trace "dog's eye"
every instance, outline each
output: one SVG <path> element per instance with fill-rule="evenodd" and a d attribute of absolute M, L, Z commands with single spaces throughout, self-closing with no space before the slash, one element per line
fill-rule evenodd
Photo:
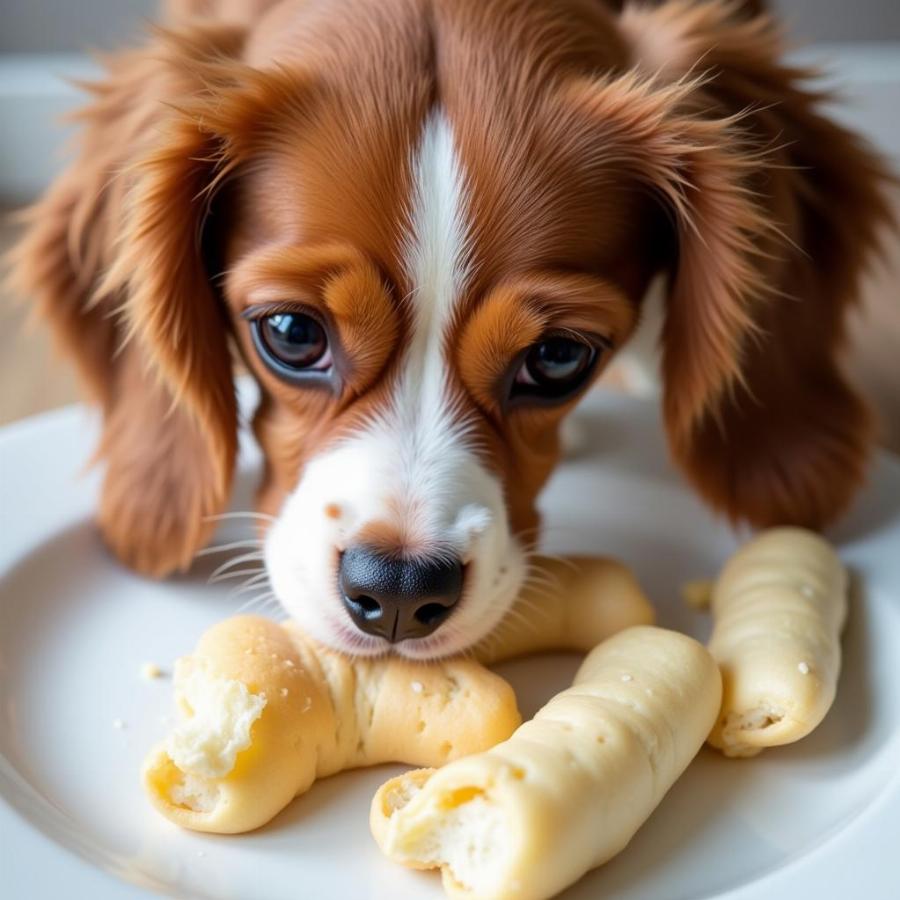
<path fill-rule="evenodd" d="M 266 362 L 277 370 L 326 372 L 332 364 L 328 338 L 324 327 L 312 316 L 299 312 L 281 312 L 255 319 L 252 324 L 258 349 Z"/>
<path fill-rule="evenodd" d="M 512 395 L 557 400 L 563 399 L 578 389 L 590 375 L 598 357 L 598 349 L 582 340 L 563 336 L 548 337 L 529 348 L 515 376 L 512 389 Z"/>

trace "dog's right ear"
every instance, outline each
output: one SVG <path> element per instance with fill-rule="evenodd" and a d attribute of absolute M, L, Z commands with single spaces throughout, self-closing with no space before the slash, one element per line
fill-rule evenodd
<path fill-rule="evenodd" d="M 864 140 L 830 119 L 821 108 L 828 97 L 814 87 L 815 72 L 788 66 L 781 31 L 770 17 L 747 18 L 735 0 L 671 0 L 661 5 L 628 4 L 619 22 L 633 55 L 634 71 L 619 82 L 640 81 L 614 113 L 606 100 L 605 134 L 617 123 L 621 134 L 631 133 L 628 163 L 661 198 L 675 227 L 676 251 L 670 265 L 665 324 L 661 335 L 664 418 L 672 457 L 705 499 L 730 517 L 760 527 L 784 524 L 823 528 L 845 509 L 864 478 L 874 435 L 867 406 L 843 373 L 842 359 L 847 316 L 859 297 L 861 275 L 878 250 L 880 230 L 894 224 L 885 189 L 893 180 L 885 164 Z"/>
<path fill-rule="evenodd" d="M 73 359 L 88 390 L 104 411 L 104 428 L 98 455 L 107 463 L 98 519 L 106 541 L 123 561 L 141 572 L 157 577 L 187 566 L 214 526 L 210 519 L 227 504 L 237 446 L 237 409 L 232 380 L 228 317 L 210 282 L 213 274 L 203 251 L 204 227 L 214 188 L 240 159 L 240 142 L 253 132 L 246 119 L 267 100 L 263 76 L 238 84 L 246 68 L 235 61 L 243 38 L 235 29 L 193 29 L 176 34 L 158 34 L 147 48 L 113 57 L 105 80 L 93 87 L 95 102 L 79 115 L 84 127 L 79 155 L 30 213 L 30 226 L 15 253 L 13 275 L 21 291 L 36 298 L 37 311 L 49 323 L 64 351 Z"/>

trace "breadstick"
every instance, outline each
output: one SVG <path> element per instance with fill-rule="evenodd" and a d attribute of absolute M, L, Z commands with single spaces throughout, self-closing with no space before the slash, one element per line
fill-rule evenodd
<path fill-rule="evenodd" d="M 489 747 L 510 735 L 520 720 L 510 686 L 475 662 L 449 661 L 426 665 L 395 658 L 351 659 L 310 641 L 294 625 L 280 626 L 263 619 L 241 616 L 214 627 L 202 638 L 194 654 L 179 661 L 175 674 L 176 693 L 186 718 L 165 743 L 154 750 L 145 765 L 143 781 L 153 803 L 167 818 L 189 829 L 222 832 L 241 832 L 263 825 L 318 778 L 349 768 L 391 761 L 430 767 Z M 653 612 L 628 570 L 611 560 L 539 560 L 540 584 L 525 591 L 498 635 L 476 648 L 476 659 L 486 664 L 541 649 L 585 649 L 625 626 L 651 621 Z"/>
<path fill-rule="evenodd" d="M 556 696 L 508 740 L 483 753 L 460 759 L 435 772 L 419 770 L 390 781 L 375 794 L 370 815 L 371 830 L 382 850 L 394 860 L 416 868 L 441 868 L 445 890 L 452 897 L 531 900 L 552 896 L 623 849 L 701 747 L 715 719 L 721 700 L 721 681 L 715 662 L 702 645 L 684 635 L 651 627 L 635 627 L 614 636 L 590 653 L 577 675 L 573 687 Z"/>
<path fill-rule="evenodd" d="M 763 748 L 795 742 L 811 732 L 823 719 L 834 700 L 841 661 L 840 635 L 847 613 L 847 574 L 831 545 L 815 534 L 799 528 L 778 528 L 764 532 L 742 547 L 725 565 L 715 585 L 711 604 L 715 625 L 708 647 L 720 666 L 723 678 L 723 705 L 709 742 L 729 756 L 753 756 Z"/>
<path fill-rule="evenodd" d="M 423 665 L 398 658 L 351 659 L 308 640 L 295 628 L 255 617 L 234 617 L 207 631 L 192 656 L 179 661 L 175 671 L 176 694 L 187 718 L 167 740 L 153 751 L 144 766 L 143 781 L 152 802 L 162 814 L 183 827 L 207 832 L 232 833 L 247 831 L 265 824 L 316 780 L 346 769 L 392 761 L 431 766 L 486 748 L 510 735 L 520 721 L 514 695 L 507 683 L 474 661 L 456 660 Z"/>
<path fill-rule="evenodd" d="M 509 613 L 491 636 L 475 647 L 475 657 L 484 664 L 491 665 L 517 656 L 553 650 L 589 651 L 611 635 L 631 626 L 653 624 L 654 611 L 630 570 L 616 560 L 580 556 L 558 557 L 535 556 L 533 560 L 534 575 Z"/>

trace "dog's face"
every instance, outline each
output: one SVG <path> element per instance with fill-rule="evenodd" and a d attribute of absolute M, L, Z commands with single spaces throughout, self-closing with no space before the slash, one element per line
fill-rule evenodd
<path fill-rule="evenodd" d="M 188 565 L 227 503 L 238 443 L 232 348 L 235 344 L 263 390 L 254 425 L 266 462 L 259 507 L 275 519 L 265 536 L 266 565 L 277 597 L 308 631 L 328 643 L 359 653 L 378 653 L 393 643 L 408 657 L 440 656 L 476 643 L 504 614 L 528 572 L 528 551 L 537 538 L 536 496 L 557 462 L 559 423 L 635 327 L 644 290 L 656 272 L 667 276 L 662 348 L 663 418 L 673 458 L 711 505 L 754 524 L 821 525 L 847 504 L 862 476 L 870 434 L 865 408 L 842 378 L 838 362 L 843 317 L 886 207 L 879 192 L 880 164 L 857 139 L 819 115 L 798 71 L 781 66 L 779 40 L 767 20 L 745 21 L 735 3 L 668 3 L 656 8 L 628 7 L 618 19 L 596 0 L 462 0 L 425 6 L 413 0 L 283 1 L 251 26 L 192 25 L 115 59 L 88 112 L 83 153 L 38 208 L 17 268 L 104 407 L 102 529 L 120 558 L 154 576 Z"/>
<path fill-rule="evenodd" d="M 307 123 L 302 139 L 240 184 L 225 291 L 245 359 L 263 387 L 265 400 L 255 426 L 269 466 L 261 503 L 276 518 L 266 537 L 265 558 L 274 591 L 289 612 L 322 641 L 361 653 L 380 653 L 393 642 L 403 655 L 422 658 L 459 651 L 486 635 L 506 612 L 527 574 L 527 549 L 537 540 L 535 498 L 557 460 L 559 422 L 633 328 L 643 276 L 628 262 L 646 224 L 642 197 L 626 183 L 591 178 L 569 146 L 549 146 L 514 160 L 515 172 L 497 172 L 510 148 L 502 134 L 477 133 L 477 122 L 435 104 L 414 126 L 369 125 L 366 138 L 327 149 L 333 122 Z M 367 164 L 379 139 L 390 165 L 379 171 Z M 617 216 L 627 204 L 632 212 L 624 229 Z M 548 109 L 545 132 L 561 114 Z"/>
<path fill-rule="evenodd" d="M 537 540 L 536 496 L 557 462 L 559 422 L 634 327 L 641 293 L 662 252 L 650 241 L 654 210 L 637 179 L 620 166 L 590 160 L 596 127 L 563 90 L 532 76 L 517 88 L 496 83 L 493 65 L 469 66 L 459 59 L 456 88 L 435 93 L 441 75 L 409 34 L 389 72 L 369 60 L 352 72 L 342 58 L 318 49 L 317 72 L 327 72 L 330 91 L 301 93 L 302 119 L 281 118 L 264 156 L 244 165 L 231 192 L 224 291 L 243 356 L 263 387 L 264 400 L 255 429 L 269 463 L 260 506 L 276 518 L 265 537 L 265 561 L 276 597 L 309 632 L 327 643 L 362 654 L 383 652 L 390 644 L 409 657 L 430 657 L 462 650 L 490 632 L 506 612 L 527 575 L 527 551 Z M 268 61 L 273 38 L 262 32 L 247 50 L 250 63 Z M 391 25 L 382 21 L 372 33 L 389 43 Z M 530 49 L 514 64 L 528 69 Z"/>

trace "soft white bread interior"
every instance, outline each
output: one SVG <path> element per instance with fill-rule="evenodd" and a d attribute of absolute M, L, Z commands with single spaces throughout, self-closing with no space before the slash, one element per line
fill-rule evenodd
<path fill-rule="evenodd" d="M 832 546 L 817 534 L 798 528 L 777 528 L 759 534 L 727 561 L 713 589 L 711 606 L 715 624 L 708 646 L 720 667 L 723 679 L 723 705 L 709 742 L 730 756 L 752 756 L 767 747 L 791 743 L 809 734 L 822 720 L 834 701 L 841 662 L 840 634 L 847 614 L 847 574 Z"/>
<path fill-rule="evenodd" d="M 508 736 L 521 721 L 510 685 L 474 661 L 455 659 L 426 665 L 397 658 L 351 659 L 310 641 L 298 629 L 255 617 L 235 617 L 215 626 L 204 635 L 194 653 L 177 664 L 174 687 L 183 718 L 169 739 L 153 750 L 144 766 L 143 781 L 151 801 L 162 814 L 179 825 L 196 830 L 226 833 L 247 831 L 266 823 L 317 779 L 345 769 L 393 761 L 431 767 L 490 746 Z"/>
<path fill-rule="evenodd" d="M 225 621 L 206 632 L 193 654 L 180 660 L 175 669 L 175 689 L 181 720 L 169 738 L 152 752 L 144 767 L 144 783 L 152 802 L 168 818 L 185 827 L 203 831 L 240 832 L 263 825 L 316 779 L 349 768 L 391 761 L 430 767 L 489 747 L 509 736 L 520 721 L 511 687 L 473 660 L 443 660 L 426 665 L 397 658 L 352 659 L 308 640 L 293 624 L 282 626 L 260 618 L 244 616 Z M 484 664 L 539 650 L 590 648 L 614 631 L 652 620 L 652 610 L 631 573 L 613 560 L 537 558 L 537 577 L 519 600 L 498 634 L 475 649 L 474 658 Z"/>
<path fill-rule="evenodd" d="M 701 644 L 681 634 L 652 627 L 634 627 L 612 637 L 589 654 L 571 688 L 554 697 L 531 721 L 522 725 L 511 738 L 485 752 L 460 759 L 434 772 L 412 772 L 386 783 L 375 796 L 370 813 L 371 831 L 382 850 L 395 861 L 418 868 L 440 868 L 446 893 L 455 897 L 530 900 L 551 897 L 623 849 L 699 750 L 715 720 L 721 700 L 721 680 L 715 661 Z"/>

